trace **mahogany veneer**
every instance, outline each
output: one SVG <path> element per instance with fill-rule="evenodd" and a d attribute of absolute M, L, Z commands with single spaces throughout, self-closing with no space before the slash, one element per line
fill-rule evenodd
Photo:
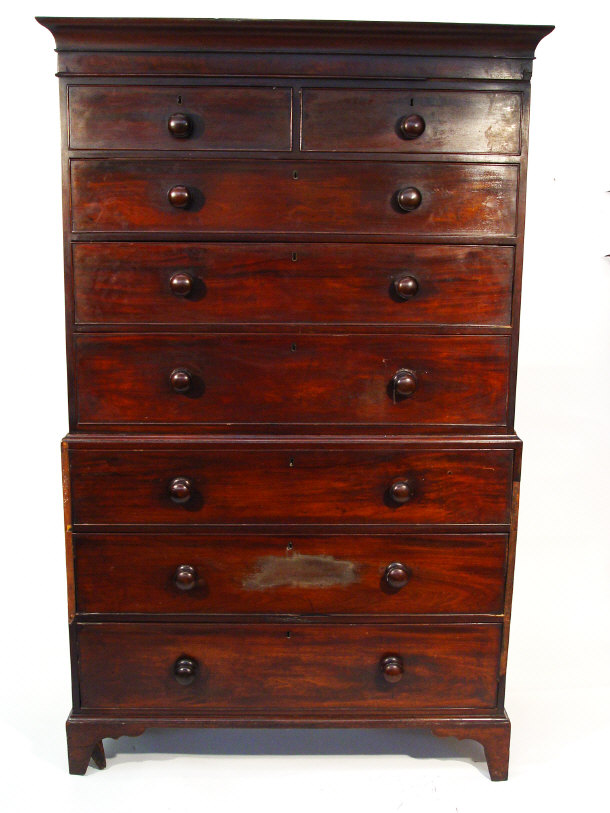
<path fill-rule="evenodd" d="M 222 325 L 234 331 L 243 325 L 314 325 L 402 326 L 437 325 L 465 326 L 472 331 L 509 330 L 511 322 L 514 258 L 513 246 L 297 243 L 202 243 L 80 242 L 72 244 L 75 320 L 82 328 L 121 325 L 122 330 L 151 324 L 217 329 Z"/>
<path fill-rule="evenodd" d="M 530 81 L 534 48 L 551 27 L 440 24 L 39 18 L 56 38 L 61 96 L 67 340 L 70 432 L 62 445 L 73 699 L 67 730 L 70 772 L 84 774 L 90 761 L 105 767 L 102 740 L 159 726 L 417 726 L 483 744 L 492 780 L 507 778 L 510 729 L 504 698 L 522 447 L 513 427 L 526 182 Z"/>
<path fill-rule="evenodd" d="M 400 714 L 413 710 L 455 709 L 492 710 L 496 705 L 498 687 L 494 669 L 500 652 L 501 628 L 500 623 L 431 625 L 413 624 L 297 624 L 291 627 L 285 623 L 211 624 L 120 623 L 81 625 L 79 639 L 82 710 L 120 709 L 140 712 L 171 708 L 178 710 L 257 713 L 290 713 L 304 717 L 307 711 L 336 713 L 364 712 Z M 397 660 L 402 679 L 396 681 L 379 666 L 390 654 Z M 176 680 L 180 661 L 184 661 L 182 680 Z M 174 656 L 178 639 L 185 651 Z"/>
<path fill-rule="evenodd" d="M 502 238 L 514 236 L 516 227 L 516 198 L 519 169 L 514 165 L 473 163 L 364 163 L 308 161 L 298 165 L 292 160 L 258 161 L 235 159 L 229 162 L 219 159 L 177 160 L 79 159 L 70 160 L 70 186 L 72 202 L 72 230 L 76 233 L 116 233 L 149 232 L 220 234 L 240 232 L 244 235 L 265 233 L 394 235 L 471 235 Z M 415 188 L 420 197 L 401 205 L 400 192 Z"/>

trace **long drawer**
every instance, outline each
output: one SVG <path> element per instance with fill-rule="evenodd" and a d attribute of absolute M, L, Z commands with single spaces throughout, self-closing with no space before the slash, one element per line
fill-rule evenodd
<path fill-rule="evenodd" d="M 79 384 L 78 405 L 79 425 L 100 424 L 263 424 L 316 425 L 320 424 L 431 425 L 506 425 L 510 338 L 503 336 L 473 336 L 268 334 L 132 335 L 84 334 L 76 337 L 76 366 Z"/>
<path fill-rule="evenodd" d="M 501 626 L 496 624 L 458 625 L 419 625 L 243 624 L 186 625 L 181 624 L 81 624 L 78 630 L 79 678 L 81 709 L 191 710 L 258 713 L 321 711 L 396 713 L 404 710 L 453 708 L 490 709 L 496 705 Z"/>
<path fill-rule="evenodd" d="M 236 524 L 366 524 L 457 524 L 492 525 L 509 523 L 514 452 L 510 449 L 402 450 L 391 448 L 330 449 L 321 444 L 314 449 L 291 450 L 290 446 L 271 450 L 232 446 L 199 450 L 148 450 L 143 442 L 132 449 L 71 449 L 70 458 L 73 524 L 105 524 L 231 525 Z"/>
<path fill-rule="evenodd" d="M 246 87 L 224 86 L 210 87 L 73 85 L 68 88 L 69 142 L 71 149 L 161 150 L 290 150 L 292 121 L 291 89 L 284 87 Z"/>
<path fill-rule="evenodd" d="M 153 232 L 240 233 L 348 233 L 368 235 L 463 235 L 510 237 L 515 236 L 518 169 L 517 165 L 476 163 L 307 161 L 187 160 L 72 159 L 70 166 L 71 183 L 72 229 L 76 232 Z M 402 199 L 404 206 L 417 206 L 408 212 L 400 209 L 398 195 L 411 189 Z"/>
<path fill-rule="evenodd" d="M 193 613 L 212 614 L 267 613 L 334 614 L 469 613 L 501 613 L 503 609 L 507 540 L 504 534 L 462 535 L 255 535 L 97 534 L 74 534 L 77 610 L 82 613 Z"/>
<path fill-rule="evenodd" d="M 266 324 L 281 323 L 432 324 L 510 326 L 514 249 L 507 246 L 386 245 L 310 243 L 240 244 L 90 242 L 73 244 L 75 317 L 78 324 Z"/>

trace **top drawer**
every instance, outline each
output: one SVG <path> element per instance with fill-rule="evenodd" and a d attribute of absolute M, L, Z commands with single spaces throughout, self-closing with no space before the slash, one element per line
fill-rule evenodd
<path fill-rule="evenodd" d="M 302 125 L 302 147 L 303 151 L 348 152 L 506 154 L 520 154 L 521 94 L 514 92 L 474 91 L 441 91 L 429 92 L 402 90 L 351 89 L 304 89 L 303 94 Z"/>
<path fill-rule="evenodd" d="M 70 86 L 68 100 L 69 122 L 69 144 L 72 149 L 137 150 L 220 150 L 287 151 L 291 149 L 291 89 L 283 87 L 209 87 Z"/>

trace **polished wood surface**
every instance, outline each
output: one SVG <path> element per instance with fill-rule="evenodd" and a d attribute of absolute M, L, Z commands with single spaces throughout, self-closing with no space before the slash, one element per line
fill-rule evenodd
<path fill-rule="evenodd" d="M 461 535 L 435 534 L 349 535 L 325 534 L 305 536 L 301 533 L 288 535 L 248 534 L 213 535 L 75 533 L 74 537 L 76 570 L 77 612 L 89 614 L 136 613 L 221 614 L 237 613 L 367 614 L 384 615 L 417 613 L 500 614 L 503 608 L 507 539 L 505 534 Z"/>
<path fill-rule="evenodd" d="M 538 42 L 553 30 L 553 26 L 400 22 L 242 19 L 152 18 L 51 17 L 42 16 L 35 18 L 52 32 L 58 51 L 87 52 L 123 51 L 176 52 L 183 58 L 184 53 L 201 51 L 203 42 L 207 49 L 231 53 L 243 51 L 269 53 L 281 52 L 331 54 L 342 50 L 367 56 L 371 54 L 409 52 L 416 55 L 450 55 L 473 56 L 487 60 L 493 57 L 504 56 L 511 59 L 532 58 Z"/>
<path fill-rule="evenodd" d="M 124 232 L 221 233 L 336 233 L 394 235 L 475 235 L 500 238 L 515 236 L 518 167 L 506 164 L 413 162 L 359 163 L 278 160 L 270 161 L 171 160 L 85 159 L 74 158 L 70 161 L 72 228 L 75 233 Z M 192 201 L 187 207 L 177 209 L 168 202 L 168 189 L 185 187 Z M 410 211 L 401 209 L 396 198 L 405 189 L 416 189 L 422 201 Z"/>
<path fill-rule="evenodd" d="M 398 715 L 412 709 L 490 709 L 495 706 L 497 691 L 496 665 L 500 647 L 501 627 L 496 623 L 469 625 L 378 625 L 255 624 L 210 624 L 202 625 L 109 623 L 79 626 L 81 700 L 83 711 L 114 708 L 146 710 L 168 709 L 233 711 L 242 709 L 267 714 L 288 711 L 392 711 Z M 399 683 L 388 683 L 383 674 L 383 659 L 392 654 L 401 657 L 404 671 Z M 176 681 L 177 660 L 187 683 Z"/>
<path fill-rule="evenodd" d="M 504 709 L 522 447 L 514 431 L 531 73 L 535 46 L 551 27 L 296 21 L 39 18 L 56 38 L 60 86 L 70 432 L 62 448 L 73 706 L 67 725 L 70 773 L 85 773 L 89 762 L 105 767 L 103 738 L 139 734 L 154 726 L 426 726 L 440 736 L 476 739 L 483 744 L 492 780 L 507 778 L 511 727 Z"/>
<path fill-rule="evenodd" d="M 183 525 L 247 523 L 266 524 L 299 522 L 304 526 L 328 523 L 475 524 L 488 525 L 509 523 L 514 452 L 507 450 L 404 451 L 381 448 L 329 450 L 323 445 L 296 452 L 289 447 L 274 451 L 244 451 L 239 444 L 223 450 L 189 451 L 186 447 L 180 452 L 147 450 L 144 440 L 137 449 L 115 451 L 71 450 L 73 524 L 158 524 Z M 410 497 L 397 501 L 391 493 L 397 479 L 408 477 Z M 181 483 L 176 500 L 176 479 Z"/>
<path fill-rule="evenodd" d="M 509 341 L 501 336 L 333 335 L 191 334 L 170 335 L 136 335 L 80 334 L 76 339 L 76 369 L 80 384 L 78 399 L 79 426 L 108 423 L 137 424 L 146 432 L 146 423 L 159 424 L 279 423 L 300 425 L 369 424 L 388 426 L 424 424 L 505 426 L 507 422 L 506 390 L 508 381 Z"/>
<path fill-rule="evenodd" d="M 417 325 L 436 324 L 505 327 L 511 324 L 514 248 L 506 246 L 387 245 L 308 243 L 283 243 L 279 244 L 82 242 L 72 245 L 74 279 L 75 317 L 78 324 L 161 324 L 186 325 L 310 323 Z"/>
<path fill-rule="evenodd" d="M 252 87 L 191 87 L 109 86 L 72 85 L 69 90 L 69 144 L 72 149 L 145 150 L 290 150 L 292 135 L 291 122 L 292 112 L 291 89 L 279 87 L 256 88 Z"/>
<path fill-rule="evenodd" d="M 518 154 L 520 150 L 521 116 L 521 94 L 513 92 L 483 91 L 427 91 L 416 87 L 397 90 L 306 88 L 303 92 L 302 149 L 308 151 L 335 152 L 373 152 L 503 154 Z"/>

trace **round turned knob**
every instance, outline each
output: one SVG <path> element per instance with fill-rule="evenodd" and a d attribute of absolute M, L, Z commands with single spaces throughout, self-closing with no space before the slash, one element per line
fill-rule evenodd
<path fill-rule="evenodd" d="M 391 484 L 389 491 L 390 496 L 393 501 L 398 504 L 404 504 L 410 501 L 413 496 L 413 489 L 409 482 L 405 480 L 397 480 Z"/>
<path fill-rule="evenodd" d="M 191 194 L 186 186 L 178 185 L 171 188 L 168 193 L 168 199 L 171 205 L 176 208 L 187 208 L 190 204 L 192 199 Z"/>
<path fill-rule="evenodd" d="M 394 280 L 394 289 L 397 296 L 404 300 L 408 300 L 416 295 L 419 289 L 419 283 L 415 277 L 408 275 Z"/>
<path fill-rule="evenodd" d="M 381 660 L 380 667 L 385 680 L 390 683 L 396 683 L 401 680 L 404 672 L 404 665 L 401 657 L 397 655 L 388 655 Z"/>
<path fill-rule="evenodd" d="M 176 477 L 169 483 L 169 494 L 172 501 L 178 504 L 186 503 L 193 496 L 194 490 L 194 484 L 188 477 Z"/>
<path fill-rule="evenodd" d="M 399 562 L 395 562 L 388 565 L 384 574 L 384 578 L 389 587 L 397 590 L 405 586 L 409 580 L 410 576 L 410 572 L 406 566 Z"/>
<path fill-rule="evenodd" d="M 180 393 L 188 392 L 192 383 L 192 375 L 187 369 L 181 368 L 177 368 L 172 371 L 170 375 L 170 383 L 175 392 Z"/>
<path fill-rule="evenodd" d="M 396 196 L 396 202 L 400 209 L 406 212 L 409 212 L 419 207 L 422 201 L 422 196 L 420 191 L 414 187 L 408 187 L 399 191 Z"/>
<path fill-rule="evenodd" d="M 425 129 L 425 121 L 420 115 L 412 114 L 402 118 L 399 124 L 399 129 L 403 138 L 410 140 L 417 138 L 422 135 Z"/>
<path fill-rule="evenodd" d="M 172 136 L 178 139 L 184 139 L 189 137 L 192 132 L 192 123 L 188 116 L 182 113 L 175 113 L 170 116 L 168 120 L 168 130 Z"/>
<path fill-rule="evenodd" d="M 173 275 L 170 279 L 170 287 L 171 291 L 174 295 L 183 297 L 188 295 L 192 292 L 194 280 L 192 276 L 188 273 L 178 272 Z"/>
<path fill-rule="evenodd" d="M 404 397 L 411 396 L 416 391 L 417 385 L 417 379 L 415 374 L 413 371 L 406 369 L 400 369 L 394 374 L 392 381 L 394 390 L 397 395 Z"/>
<path fill-rule="evenodd" d="M 194 567 L 190 565 L 180 565 L 176 570 L 173 577 L 174 584 L 180 591 L 190 591 L 196 586 L 197 578 L 197 573 Z"/>
<path fill-rule="evenodd" d="M 187 657 L 181 657 L 174 663 L 174 677 L 178 683 L 185 686 L 191 684 L 195 678 L 197 670 L 197 663 L 194 659 Z"/>

